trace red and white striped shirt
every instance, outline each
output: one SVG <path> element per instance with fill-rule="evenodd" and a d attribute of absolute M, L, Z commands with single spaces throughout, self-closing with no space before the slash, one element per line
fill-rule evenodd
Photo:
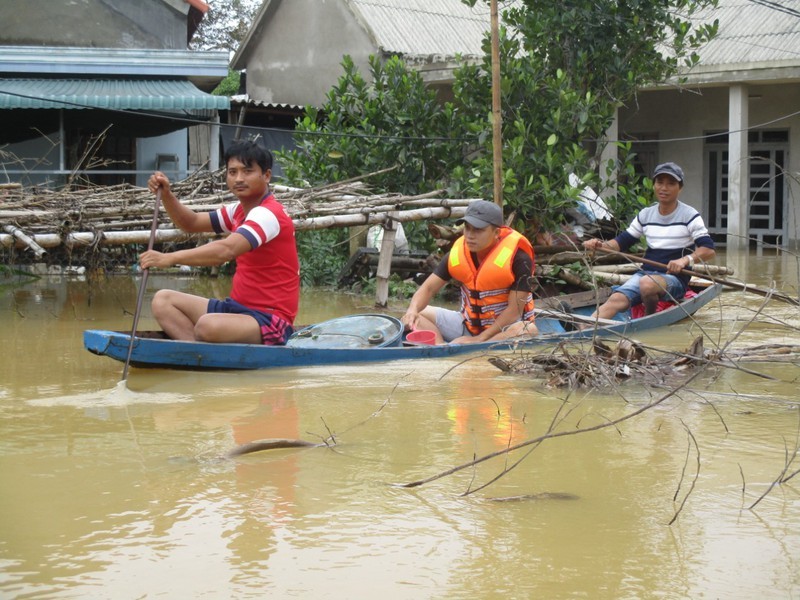
<path fill-rule="evenodd" d="M 269 192 L 259 204 L 246 214 L 240 202 L 228 204 L 210 213 L 213 230 L 218 233 L 239 233 L 247 239 L 252 249 L 236 258 L 236 270 L 233 280 L 231 298 L 250 308 L 279 315 L 290 323 L 294 322 L 298 309 L 300 284 L 299 267 L 293 222 L 283 207 Z"/>

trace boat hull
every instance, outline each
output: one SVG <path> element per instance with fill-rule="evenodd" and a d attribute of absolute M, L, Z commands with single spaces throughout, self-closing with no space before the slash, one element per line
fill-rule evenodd
<path fill-rule="evenodd" d="M 125 362 L 130 348 L 130 365 L 138 367 L 202 370 L 252 370 L 272 368 L 319 366 L 352 363 L 368 363 L 427 358 L 442 358 L 470 353 L 526 348 L 555 343 L 567 339 L 589 338 L 593 336 L 628 336 L 639 332 L 673 324 L 691 315 L 718 296 L 722 287 L 715 284 L 702 291 L 696 296 L 669 309 L 638 319 L 629 320 L 623 315 L 612 325 L 582 330 L 565 331 L 561 321 L 555 318 L 544 317 L 536 318 L 541 334 L 530 338 L 471 344 L 376 346 L 352 348 L 273 346 L 242 344 L 223 344 L 180 341 L 136 335 L 131 349 L 130 333 L 105 330 L 85 330 L 84 335 L 84 347 L 92 353 Z M 588 306 L 575 311 L 589 313 L 594 306 Z"/>

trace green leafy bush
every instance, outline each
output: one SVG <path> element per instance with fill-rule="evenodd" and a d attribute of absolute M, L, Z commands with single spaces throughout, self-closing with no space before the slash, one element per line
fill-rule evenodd
<path fill-rule="evenodd" d="M 300 231 L 296 232 L 297 247 L 300 264 L 301 285 L 308 287 L 319 287 L 334 286 L 337 282 L 340 271 L 348 259 L 348 248 L 346 230 L 333 228 L 320 230 Z"/>

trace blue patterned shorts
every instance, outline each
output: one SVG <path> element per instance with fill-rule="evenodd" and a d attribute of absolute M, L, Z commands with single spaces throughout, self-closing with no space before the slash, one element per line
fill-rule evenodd
<path fill-rule="evenodd" d="M 251 316 L 258 322 L 261 331 L 262 345 L 285 345 L 295 328 L 284 319 L 275 314 L 251 309 L 234 300 L 227 298 L 223 300 L 211 298 L 208 304 L 208 313 L 244 314 Z"/>

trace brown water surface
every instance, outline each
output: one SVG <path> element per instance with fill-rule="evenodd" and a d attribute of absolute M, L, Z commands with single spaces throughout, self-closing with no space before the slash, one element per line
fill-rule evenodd
<path fill-rule="evenodd" d="M 788 472 L 798 471 L 799 363 L 747 364 L 752 373 L 722 368 L 700 374 L 688 388 L 616 427 L 553 439 L 410 490 L 391 485 L 422 479 L 544 433 L 553 424 L 560 433 L 610 422 L 668 394 L 630 382 L 615 390 L 552 391 L 530 377 L 501 373 L 481 356 L 462 364 L 459 359 L 229 373 L 131 369 L 127 385 L 120 383 L 122 364 L 82 350 L 83 329 L 129 329 L 139 281 L 123 277 L 99 282 L 59 278 L 24 280 L 5 278 L 0 303 L 0 337 L 4 350 L 0 368 L 0 596 L 8 597 L 87 598 L 195 597 L 368 598 L 378 591 L 386 598 L 788 598 L 800 596 L 800 476 L 774 488 L 750 511 L 791 460 Z M 731 291 L 700 313 L 695 322 L 640 336 L 642 343 L 679 351 L 702 332 L 707 346 L 725 343 L 746 326 L 763 302 L 760 296 Z M 722 256 L 746 280 L 797 295 L 798 267 L 796 256 Z M 773 302 L 733 343 L 738 348 L 767 343 L 800 344 L 798 308 Z M 317 291 L 303 293 L 300 322 L 374 310 L 369 299 Z M 278 450 L 228 460 L 223 455 L 239 444 L 262 438 L 322 439 L 334 434 L 335 447 Z M 226 281 L 150 277 L 148 298 L 157 287 L 175 287 L 203 294 L 225 295 Z M 515 467 L 490 486 L 465 496 L 510 467 Z M 140 326 L 155 325 L 146 309 Z"/>

